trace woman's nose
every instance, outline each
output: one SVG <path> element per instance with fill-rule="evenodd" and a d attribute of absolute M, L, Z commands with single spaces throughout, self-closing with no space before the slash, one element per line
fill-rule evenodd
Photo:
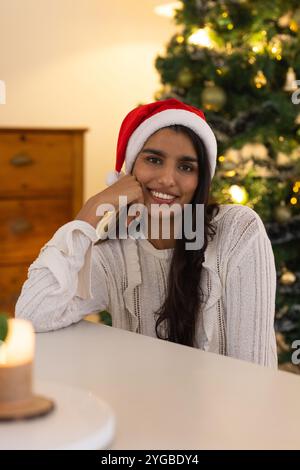
<path fill-rule="evenodd" d="M 176 180 L 175 169 L 170 167 L 164 167 L 166 168 L 162 168 L 159 174 L 158 179 L 158 183 L 159 183 L 167 187 L 175 186 L 176 182 Z"/>

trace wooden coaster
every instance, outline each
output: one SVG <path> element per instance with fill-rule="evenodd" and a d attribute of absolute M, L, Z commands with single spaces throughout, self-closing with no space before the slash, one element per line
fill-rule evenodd
<path fill-rule="evenodd" d="M 46 397 L 32 395 L 29 399 L 16 401 L 6 402 L 0 402 L 0 421 L 16 420 L 27 419 L 38 417 L 46 415 L 54 409 L 54 402 Z"/>

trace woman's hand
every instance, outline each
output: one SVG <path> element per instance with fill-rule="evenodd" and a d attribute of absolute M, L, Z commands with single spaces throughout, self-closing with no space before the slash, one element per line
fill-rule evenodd
<path fill-rule="evenodd" d="M 97 216 L 96 214 L 98 206 L 102 204 L 112 204 L 117 211 L 119 208 L 119 196 L 127 196 L 127 204 L 136 203 L 144 203 L 143 191 L 141 186 L 134 175 L 126 175 L 121 177 L 118 181 L 104 190 L 88 199 L 75 218 L 75 220 L 82 220 L 88 222 L 96 229 L 98 223 L 103 216 Z"/>

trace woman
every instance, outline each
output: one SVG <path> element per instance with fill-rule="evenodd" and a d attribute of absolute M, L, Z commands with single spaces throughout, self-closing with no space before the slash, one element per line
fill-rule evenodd
<path fill-rule="evenodd" d="M 210 183 L 216 167 L 216 140 L 201 111 L 174 99 L 169 99 L 141 106 L 131 111 L 125 118 L 120 128 L 117 150 L 116 170 L 108 188 L 88 200 L 74 220 L 61 227 L 42 249 L 38 258 L 29 268 L 29 275 L 16 306 L 16 315 L 31 320 L 37 331 L 54 330 L 78 321 L 91 312 L 107 310 L 111 313 L 113 326 L 271 367 L 277 366 L 274 320 L 276 277 L 272 248 L 261 220 L 255 212 L 247 207 L 236 205 L 208 205 Z M 146 207 L 149 220 L 159 223 L 159 237 L 155 238 L 150 234 L 147 239 L 127 238 L 108 239 L 99 243 L 99 229 L 104 220 L 97 209 L 105 204 L 118 210 L 119 196 L 127 196 L 127 204 L 142 203 Z M 182 213 L 186 203 L 191 205 L 193 228 L 196 222 L 196 209 L 200 204 L 204 204 L 204 240 L 201 249 L 187 249 L 185 232 L 179 239 L 174 229 L 167 238 L 162 233 L 163 216 L 154 213 L 153 204 L 181 207 Z M 120 174 L 124 161 L 126 166 L 126 176 Z M 173 216 L 170 221 L 173 228 L 177 219 Z"/>

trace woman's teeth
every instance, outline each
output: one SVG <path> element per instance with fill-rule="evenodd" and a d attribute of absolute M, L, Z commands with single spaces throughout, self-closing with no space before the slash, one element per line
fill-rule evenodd
<path fill-rule="evenodd" d="M 163 193 L 157 192 L 152 190 L 150 191 L 153 196 L 160 199 L 171 200 L 176 198 L 176 196 L 174 196 Z"/>

